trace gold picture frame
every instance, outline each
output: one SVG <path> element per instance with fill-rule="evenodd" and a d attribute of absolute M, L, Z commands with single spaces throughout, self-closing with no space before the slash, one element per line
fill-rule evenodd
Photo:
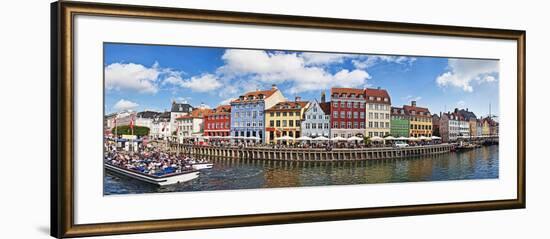
<path fill-rule="evenodd" d="M 51 58 L 51 104 L 52 108 L 51 117 L 51 235 L 55 237 L 71 237 L 153 232 L 276 224 L 402 216 L 507 209 L 525 208 L 525 113 L 526 31 L 403 23 L 295 16 L 234 12 L 126 5 L 60 1 L 51 4 Z M 422 35 L 449 36 L 512 40 L 517 42 L 517 98 L 518 108 L 517 125 L 517 198 L 510 200 L 503 200 L 398 206 L 386 207 L 277 213 L 197 218 L 186 218 L 159 220 L 90 224 L 74 224 L 74 201 L 73 194 L 75 189 L 73 174 L 74 159 L 73 155 L 74 139 L 74 108 L 73 73 L 74 19 L 75 15 L 86 15 L 148 19 L 229 23 L 308 28 L 336 29 L 343 30 L 415 34 Z"/>

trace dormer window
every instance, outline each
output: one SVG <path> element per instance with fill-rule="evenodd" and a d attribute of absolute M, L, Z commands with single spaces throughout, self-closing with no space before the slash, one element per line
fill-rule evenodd
<path fill-rule="evenodd" d="M 373 96 L 369 96 L 369 100 L 374 100 L 374 97 Z"/>
<path fill-rule="evenodd" d="M 388 102 L 388 98 L 385 97 L 384 100 L 386 102 Z"/>
<path fill-rule="evenodd" d="M 377 97 L 376 99 L 377 101 L 381 101 L 381 97 Z"/>

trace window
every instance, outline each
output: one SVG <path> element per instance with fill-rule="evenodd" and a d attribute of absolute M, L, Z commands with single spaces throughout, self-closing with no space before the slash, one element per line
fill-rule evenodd
<path fill-rule="evenodd" d="M 347 123 L 347 128 L 350 129 L 352 128 L 352 123 L 350 122 Z"/>
<path fill-rule="evenodd" d="M 373 114 L 374 113 L 370 112 L 369 113 L 368 119 L 373 119 Z"/>
<path fill-rule="evenodd" d="M 289 112 L 289 116 L 294 116 L 294 112 Z"/>
<path fill-rule="evenodd" d="M 270 124 L 269 122 L 270 127 L 274 127 L 275 125 L 274 124 L 274 120 L 270 120 Z"/>
<path fill-rule="evenodd" d="M 294 121 L 290 120 L 289 123 L 289 125 L 290 127 L 294 127 Z"/>
<path fill-rule="evenodd" d="M 363 129 L 365 128 L 365 122 L 360 122 L 360 128 Z"/>
<path fill-rule="evenodd" d="M 328 129 L 329 129 L 329 123 L 325 123 L 324 125 L 326 126 L 323 128 Z"/>
<path fill-rule="evenodd" d="M 353 124 L 353 128 L 356 129 L 358 128 L 358 122 L 354 122 Z"/>
<path fill-rule="evenodd" d="M 282 116 L 286 117 L 284 116 L 287 116 L 287 112 L 283 112 L 282 115 Z"/>
<path fill-rule="evenodd" d="M 336 118 L 338 118 L 338 111 L 334 111 L 333 113 L 333 117 Z"/>
<path fill-rule="evenodd" d="M 315 120 L 317 118 L 316 115 L 313 115 L 312 118 L 313 119 Z"/>
<path fill-rule="evenodd" d="M 373 126 L 373 122 L 368 122 L 369 128 L 372 128 Z"/>
<path fill-rule="evenodd" d="M 300 120 L 295 120 L 295 125 L 298 126 L 300 125 Z"/>
<path fill-rule="evenodd" d="M 310 128 L 310 124 L 308 123 L 306 123 L 305 126 L 306 129 L 309 129 Z"/>
<path fill-rule="evenodd" d="M 374 128 L 378 128 L 379 126 L 378 122 L 374 122 Z"/>
<path fill-rule="evenodd" d="M 389 119 L 390 118 L 390 114 L 386 113 L 385 115 L 385 119 Z"/>
<path fill-rule="evenodd" d="M 338 123 L 337 122 L 333 122 L 333 128 L 338 128 Z"/>
<path fill-rule="evenodd" d="M 347 113 L 347 118 L 350 119 L 352 118 L 352 113 L 353 112 L 349 111 Z"/>
<path fill-rule="evenodd" d="M 333 102 L 333 107 L 336 108 L 338 107 L 338 102 Z"/>
<path fill-rule="evenodd" d="M 312 129 L 316 129 L 317 127 L 315 126 L 318 126 L 314 123 L 312 123 Z"/>
<path fill-rule="evenodd" d="M 345 125 L 346 127 L 345 122 L 341 122 L 340 124 L 340 128 L 346 128 Z"/>
<path fill-rule="evenodd" d="M 280 117 L 281 113 L 280 112 L 276 112 L 276 116 L 279 117 Z"/>
<path fill-rule="evenodd" d="M 369 107 L 368 107 L 371 111 L 374 107 L 374 105 L 372 103 L 369 103 Z"/>
<path fill-rule="evenodd" d="M 358 117 L 358 112 L 353 112 L 353 118 L 357 119 Z"/>
<path fill-rule="evenodd" d="M 365 115 L 365 112 L 360 112 L 360 118 L 363 119 L 364 119 Z"/>
<path fill-rule="evenodd" d="M 374 119 L 379 119 L 379 114 L 378 113 L 374 113 Z"/>
<path fill-rule="evenodd" d="M 282 121 L 283 127 L 287 127 L 287 120 L 284 120 Z"/>
<path fill-rule="evenodd" d="M 342 111 L 340 113 L 340 118 L 344 119 L 345 117 L 345 113 L 346 112 Z"/>
<path fill-rule="evenodd" d="M 313 112 L 317 113 L 315 112 L 317 112 L 317 108 L 315 106 L 313 109 Z"/>
<path fill-rule="evenodd" d="M 348 108 L 352 108 L 352 104 L 351 106 L 352 102 L 347 102 L 347 106 Z"/>
<path fill-rule="evenodd" d="M 365 108 L 365 104 L 361 103 L 359 103 L 359 105 L 361 109 Z"/>
<path fill-rule="evenodd" d="M 310 115 L 308 115 L 307 114 L 306 119 L 310 119 Z"/>
<path fill-rule="evenodd" d="M 322 129 L 323 128 L 323 124 L 321 123 L 319 123 L 317 124 L 319 129 Z"/>
<path fill-rule="evenodd" d="M 280 127 L 281 126 L 280 121 L 281 120 L 277 120 L 276 123 L 276 127 Z"/>
<path fill-rule="evenodd" d="M 389 122 L 385 122 L 385 128 L 390 128 L 390 123 Z"/>

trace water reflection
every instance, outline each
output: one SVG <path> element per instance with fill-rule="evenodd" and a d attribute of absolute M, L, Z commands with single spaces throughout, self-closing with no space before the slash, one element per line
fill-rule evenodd
<path fill-rule="evenodd" d="M 392 159 L 346 162 L 334 162 L 330 163 L 318 162 L 292 162 L 259 160 L 211 159 L 215 164 L 213 169 L 202 171 L 198 179 L 182 184 L 169 186 L 161 188 L 115 174 L 106 172 L 104 182 L 104 194 L 150 193 L 155 192 L 200 191 L 263 188 L 335 185 L 376 183 L 407 182 L 498 178 L 499 159 L 498 154 L 498 145 L 483 147 L 464 152 L 400 159 Z"/>

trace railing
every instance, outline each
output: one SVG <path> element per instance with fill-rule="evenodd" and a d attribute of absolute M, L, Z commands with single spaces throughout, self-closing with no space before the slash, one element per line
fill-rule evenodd
<path fill-rule="evenodd" d="M 404 147 L 400 148 L 392 147 L 368 148 L 359 148 L 353 149 L 335 148 L 331 150 L 327 150 L 323 148 L 285 148 L 275 149 L 268 147 L 247 147 L 243 148 L 235 147 L 204 146 L 185 144 L 171 144 L 169 149 L 173 152 L 189 154 L 193 156 L 227 158 L 271 160 L 300 161 L 342 161 L 365 160 L 378 159 L 399 158 L 447 153 L 451 151 L 455 146 L 451 144 L 444 144 Z"/>

